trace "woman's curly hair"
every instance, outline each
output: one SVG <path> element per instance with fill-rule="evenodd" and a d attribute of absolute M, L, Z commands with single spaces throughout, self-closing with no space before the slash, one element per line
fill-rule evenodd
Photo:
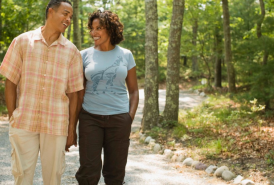
<path fill-rule="evenodd" d="M 116 45 L 123 41 L 124 40 L 123 33 L 123 29 L 124 27 L 119 18 L 118 15 L 110 11 L 106 11 L 108 10 L 102 12 L 101 10 L 97 10 L 90 15 L 88 19 L 88 27 L 91 31 L 93 20 L 98 18 L 100 20 L 100 24 L 105 28 L 106 28 L 107 32 L 110 36 L 110 41 L 112 45 Z"/>

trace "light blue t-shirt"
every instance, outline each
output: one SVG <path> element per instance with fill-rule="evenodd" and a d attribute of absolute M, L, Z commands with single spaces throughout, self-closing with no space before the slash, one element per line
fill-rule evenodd
<path fill-rule="evenodd" d="M 131 51 L 118 46 L 114 46 L 116 47 L 112 50 L 108 51 L 99 51 L 91 47 L 80 52 L 82 56 L 83 61 L 84 73 L 87 80 L 85 96 L 84 95 L 83 109 L 93 114 L 106 115 L 111 115 L 124 113 L 129 112 L 129 102 L 126 85 L 125 79 L 126 79 L 128 70 L 132 69 L 136 65 Z"/>

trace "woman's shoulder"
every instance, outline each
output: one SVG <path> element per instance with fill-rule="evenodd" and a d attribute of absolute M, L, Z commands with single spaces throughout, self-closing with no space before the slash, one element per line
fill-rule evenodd
<path fill-rule="evenodd" d="M 92 52 L 94 51 L 94 47 L 93 46 L 88 48 L 87 48 L 80 51 L 81 54 Z"/>
<path fill-rule="evenodd" d="M 132 52 L 130 50 L 117 45 L 116 48 L 117 46 L 118 50 L 122 52 L 123 54 L 128 55 L 132 55 Z"/>

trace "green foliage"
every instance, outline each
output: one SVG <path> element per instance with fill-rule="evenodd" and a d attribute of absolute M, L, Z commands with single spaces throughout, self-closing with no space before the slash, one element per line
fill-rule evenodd
<path fill-rule="evenodd" d="M 268 152 L 265 156 L 267 164 L 272 165 L 274 165 L 274 151 L 272 150 L 270 150 L 269 153 Z"/>

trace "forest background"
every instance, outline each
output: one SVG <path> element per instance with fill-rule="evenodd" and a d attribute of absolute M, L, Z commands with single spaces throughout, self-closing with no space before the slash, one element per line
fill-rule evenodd
<path fill-rule="evenodd" d="M 142 132 L 150 135 L 166 146 L 175 149 L 175 143 L 181 142 L 183 146 L 191 149 L 190 155 L 198 160 L 214 162 L 216 164 L 228 164 L 234 171 L 246 175 L 243 171 L 254 173 L 255 181 L 269 179 L 273 179 L 274 151 L 274 123 L 273 119 L 274 97 L 274 80 L 273 76 L 274 66 L 274 0 L 149 0 L 73 0 L 74 15 L 72 24 L 63 35 L 70 40 L 81 50 L 94 45 L 87 27 L 88 15 L 99 8 L 112 11 L 118 14 L 124 25 L 124 34 L 125 40 L 120 45 L 132 51 L 137 65 L 137 75 L 140 86 L 145 89 L 146 98 L 142 128 Z M 0 60 L 1 62 L 12 40 L 21 33 L 38 28 L 45 23 L 45 11 L 48 1 L 30 0 L 0 0 Z M 207 100 L 200 106 L 190 110 L 178 110 L 178 97 L 179 89 L 204 91 L 208 96 Z M 167 89 L 167 104 L 164 112 L 159 112 L 158 105 L 158 90 L 159 86 Z M 0 87 L 0 111 L 5 115 L 6 109 L 3 96 L 4 92 L 3 82 Z"/>

